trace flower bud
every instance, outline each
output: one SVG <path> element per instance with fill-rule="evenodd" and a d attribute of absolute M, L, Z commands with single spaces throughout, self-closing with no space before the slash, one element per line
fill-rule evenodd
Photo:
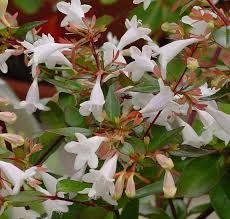
<path fill-rule="evenodd" d="M 165 169 L 169 170 L 173 168 L 174 166 L 172 159 L 165 156 L 166 155 L 161 154 L 157 154 L 156 157 L 156 159 L 160 166 Z"/>
<path fill-rule="evenodd" d="M 166 22 L 161 25 L 161 29 L 165 32 L 173 33 L 177 33 L 176 32 L 178 28 L 178 25 L 175 23 L 170 23 Z"/>
<path fill-rule="evenodd" d="M 17 118 L 16 114 L 12 112 L 0 112 L 0 120 L 9 124 L 11 124 L 15 122 Z"/>
<path fill-rule="evenodd" d="M 10 104 L 10 100 L 4 97 L 0 97 L 0 105 L 2 106 L 6 106 Z"/>
<path fill-rule="evenodd" d="M 120 175 L 117 180 L 115 184 L 115 193 L 113 194 L 113 198 L 116 200 L 120 199 L 123 193 L 124 186 L 125 180 L 125 178 L 124 173 Z"/>
<path fill-rule="evenodd" d="M 166 170 L 164 178 L 163 186 L 163 190 L 165 198 L 173 198 L 175 196 L 177 189 L 175 185 L 174 180 L 170 172 L 171 171 Z"/>
<path fill-rule="evenodd" d="M 149 145 L 150 141 L 150 138 L 147 136 L 145 136 L 144 139 L 144 143 L 145 145 Z"/>
<path fill-rule="evenodd" d="M 8 0 L 0 0 L 0 18 L 2 21 L 6 26 L 10 26 L 6 19 L 5 20 L 5 15 L 7 8 L 8 4 Z"/>
<path fill-rule="evenodd" d="M 4 138 L 3 139 L 11 144 L 16 147 L 17 146 L 23 145 L 24 143 L 24 138 L 19 135 L 15 134 L 7 133 L 2 133 L 4 134 L 0 134 L 0 138 Z"/>
<path fill-rule="evenodd" d="M 195 71 L 199 66 L 198 60 L 192 57 L 189 57 L 187 60 L 187 68 L 191 70 L 191 71 Z"/>
<path fill-rule="evenodd" d="M 136 194 L 135 183 L 133 178 L 134 176 L 134 174 L 131 174 L 128 179 L 127 182 L 126 188 L 125 192 L 127 197 L 132 198 L 134 198 Z"/>

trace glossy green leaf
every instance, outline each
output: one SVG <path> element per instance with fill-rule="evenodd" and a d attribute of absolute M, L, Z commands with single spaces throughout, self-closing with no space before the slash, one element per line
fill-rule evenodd
<path fill-rule="evenodd" d="M 163 209 L 159 208 L 153 208 L 153 213 L 150 215 L 149 216 L 150 219 L 171 219 L 169 216 Z"/>
<path fill-rule="evenodd" d="M 91 186 L 92 185 L 87 183 L 81 182 L 80 182 L 68 179 L 63 179 L 65 180 L 58 181 L 57 186 L 56 185 L 57 192 L 76 193 L 85 189 L 86 188 L 90 188 Z"/>
<path fill-rule="evenodd" d="M 83 116 L 79 113 L 79 109 L 73 106 L 70 106 L 64 110 L 65 118 L 66 123 L 71 126 L 76 127 L 83 127 L 84 125 L 84 121 L 85 121 Z"/>
<path fill-rule="evenodd" d="M 121 213 L 120 219 L 130 219 L 130 218 L 134 219 L 138 219 L 139 215 L 139 200 L 137 199 L 132 199 L 134 200 L 130 200 L 125 206 Z"/>
<path fill-rule="evenodd" d="M 59 135 L 65 136 L 66 137 L 70 137 L 74 138 L 75 137 L 75 133 L 80 133 L 86 136 L 90 136 L 92 134 L 90 130 L 88 129 L 83 128 L 71 127 L 67 127 L 65 128 L 53 129 L 47 130 L 45 131 Z"/>
<path fill-rule="evenodd" d="M 202 204 L 194 207 L 189 211 L 188 215 L 196 214 L 204 212 L 205 210 L 211 207 L 211 204 L 209 203 L 204 203 L 206 204 Z"/>
<path fill-rule="evenodd" d="M 136 198 L 140 198 L 154 194 L 157 194 L 162 192 L 163 184 L 163 182 L 162 181 L 159 181 L 155 182 L 146 186 L 145 186 L 141 188 L 136 191 Z"/>
<path fill-rule="evenodd" d="M 28 0 L 14 0 L 15 5 L 24 11 L 25 13 L 30 14 L 36 13 L 42 5 L 43 4 L 43 0 L 32 0 L 34 1 Z"/>
<path fill-rule="evenodd" d="M 114 85 L 111 85 L 109 88 L 109 90 L 106 98 L 105 105 L 105 110 L 107 114 L 107 115 L 111 121 L 113 121 L 117 118 L 119 118 L 121 110 L 121 106 L 119 100 L 118 102 L 118 98 L 117 98 L 115 93 L 115 89 Z"/>
<path fill-rule="evenodd" d="M 106 27 L 107 26 L 112 23 L 113 19 L 113 17 L 109 15 L 104 15 L 101 17 L 97 18 L 96 24 L 95 24 L 94 28 Z"/>
<path fill-rule="evenodd" d="M 75 106 L 76 105 L 76 101 L 74 96 L 70 94 L 66 93 L 59 93 L 59 97 L 58 102 L 59 107 L 64 111 L 67 107 Z"/>
<path fill-rule="evenodd" d="M 218 183 L 222 176 L 224 172 L 223 161 L 223 157 L 216 155 L 210 155 L 202 157 L 193 159 L 191 162 L 189 162 L 187 166 L 186 165 L 182 174 L 177 183 L 177 196 L 182 197 L 180 196 L 189 197 L 196 197 L 204 194 L 208 192 Z"/>

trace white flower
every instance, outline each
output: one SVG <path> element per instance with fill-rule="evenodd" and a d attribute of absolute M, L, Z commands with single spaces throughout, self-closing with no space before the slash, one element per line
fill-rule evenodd
<path fill-rule="evenodd" d="M 116 36 L 112 36 L 114 35 L 110 32 L 108 32 L 107 37 L 108 42 L 113 44 L 113 45 L 117 46 L 119 42 Z"/>
<path fill-rule="evenodd" d="M 131 101 L 134 109 L 137 110 L 138 110 L 145 107 L 154 96 L 153 94 L 149 93 L 132 92 L 129 92 L 129 96 L 130 95 L 132 96 L 132 100 Z"/>
<path fill-rule="evenodd" d="M 61 27 L 65 27 L 66 26 L 70 23 L 72 23 L 83 28 L 86 26 L 82 20 L 85 16 L 85 12 L 86 14 L 91 8 L 91 6 L 89 5 L 81 5 L 81 1 L 79 0 L 71 0 L 71 3 L 61 2 L 57 3 L 57 6 L 58 10 L 64 14 L 66 14 L 66 17 L 62 20 L 61 25 Z"/>
<path fill-rule="evenodd" d="M 146 10 L 148 8 L 152 1 L 155 1 L 153 0 L 133 0 L 134 5 L 135 4 L 139 4 L 143 2 L 144 4 L 144 10 Z"/>
<path fill-rule="evenodd" d="M 135 61 L 132 62 L 127 65 L 124 69 L 124 71 L 131 72 L 132 74 L 131 78 L 132 78 L 133 81 L 139 81 L 146 71 L 149 72 L 153 72 L 153 70 L 156 65 L 156 64 L 152 59 L 151 61 L 152 50 L 150 46 L 146 45 L 142 47 L 142 52 L 136 47 L 132 46 L 130 49 L 131 56 Z"/>
<path fill-rule="evenodd" d="M 118 63 L 122 63 L 126 64 L 126 60 L 124 58 L 121 53 L 114 44 L 110 42 L 105 42 L 107 43 L 104 43 L 102 47 L 103 53 L 103 57 L 104 65 L 105 67 L 112 63 L 114 61 Z M 120 54 L 118 56 L 115 60 L 115 58 L 117 54 L 118 53 Z"/>
<path fill-rule="evenodd" d="M 49 34 L 47 35 L 43 34 L 41 38 L 36 41 L 32 44 L 26 41 L 25 41 L 21 43 L 27 50 L 24 52 L 27 54 L 33 53 L 33 54 L 28 64 L 28 66 L 32 66 L 32 74 L 34 78 L 36 74 L 36 67 L 40 64 L 45 62 L 46 66 L 51 68 L 55 66 L 56 64 L 70 66 L 68 67 L 72 67 L 72 65 L 69 61 L 62 53 L 63 50 L 70 48 L 74 47 L 73 46 L 72 44 L 63 44 L 55 43 L 54 38 Z"/>
<path fill-rule="evenodd" d="M 88 101 L 86 101 L 80 104 L 80 108 L 79 111 L 82 116 L 88 116 L 92 113 L 96 120 L 100 122 L 102 122 L 104 118 L 103 117 L 103 112 L 102 114 L 103 108 L 104 103 L 105 105 L 105 101 L 104 97 L 100 84 L 100 76 L 98 76 L 96 82 L 93 89 L 91 93 L 90 100 Z"/>
<path fill-rule="evenodd" d="M 43 205 L 44 207 L 49 219 L 52 217 L 53 212 L 61 212 L 65 213 L 68 212 L 68 206 L 73 204 L 71 202 L 59 200 L 51 200 L 49 199 L 45 201 L 44 200 Z M 58 180 L 49 174 L 44 172 L 39 172 L 39 173 L 41 176 L 44 184 L 47 190 L 46 190 L 39 186 L 36 187 L 36 190 L 46 195 L 47 196 L 56 196 L 56 187 Z M 58 193 L 58 197 L 64 198 L 64 194 L 62 193 Z"/>
<path fill-rule="evenodd" d="M 118 155 L 116 154 L 110 159 L 105 161 L 101 169 L 99 170 L 90 169 L 90 173 L 85 174 L 83 177 L 83 181 L 90 183 L 94 183 L 93 184 L 92 188 L 88 189 L 84 189 L 81 193 L 83 194 L 87 194 L 87 192 L 90 198 L 96 199 L 100 197 L 107 202 L 112 205 L 116 205 L 117 203 L 112 197 L 115 191 L 114 179 L 113 178 L 116 171 L 116 170 Z"/>
<path fill-rule="evenodd" d="M 226 143 L 224 144 L 227 145 L 230 140 L 230 132 L 228 132 L 219 125 L 218 123 L 208 112 L 201 110 L 196 109 L 196 110 L 198 113 L 200 119 L 204 126 L 205 131 L 206 135 L 206 141 L 209 142 L 212 140 L 213 136 L 213 135 L 222 140 Z"/>
<path fill-rule="evenodd" d="M 0 161 L 0 170 L 2 174 L 3 172 L 2 178 L 3 178 L 2 182 L 5 188 L 9 193 L 10 195 L 14 195 L 18 193 L 19 193 L 20 189 L 24 183 L 24 181 L 29 179 L 34 175 L 36 174 L 36 167 L 32 167 L 27 170 L 24 172 L 14 165 L 10 163 L 2 161 Z M 12 186 L 8 184 L 9 181 L 11 185 L 12 183 L 13 188 L 10 187 Z M 5 179 L 7 180 L 4 180 Z"/>
<path fill-rule="evenodd" d="M 0 71 L 3 73 L 7 73 L 8 71 L 8 67 L 6 63 L 6 62 L 10 57 L 11 56 L 14 54 L 15 50 L 13 49 L 8 49 L 6 50 L 2 53 L 0 55 Z"/>
<path fill-rule="evenodd" d="M 11 112 L 0 112 L 0 120 L 5 122 L 9 124 L 13 124 L 16 120 L 17 119 L 17 115 L 15 113 Z"/>
<path fill-rule="evenodd" d="M 26 99 L 25 101 L 21 101 L 18 106 L 15 106 L 15 108 L 24 108 L 26 109 L 28 113 L 32 113 L 36 111 L 36 109 L 42 110 L 46 111 L 50 109 L 49 108 L 45 106 L 40 102 L 39 91 L 37 77 L 35 77 L 32 84 L 31 85 L 29 89 L 27 94 Z"/>
<path fill-rule="evenodd" d="M 186 47 L 194 43 L 196 43 L 200 41 L 201 40 L 194 38 L 190 38 L 192 39 L 179 40 L 172 42 L 164 46 L 159 48 L 158 46 L 154 44 L 149 44 L 152 45 L 152 49 L 157 53 L 154 55 L 160 55 L 159 58 L 159 62 L 161 66 L 161 70 L 162 78 L 165 79 L 166 79 L 167 67 L 168 63 L 175 57 Z"/>
<path fill-rule="evenodd" d="M 25 207 L 12 207 L 11 211 L 12 217 L 14 219 L 36 219 L 40 217 L 40 215 L 34 211 L 32 210 L 26 210 Z"/>
<path fill-rule="evenodd" d="M 174 164 L 171 158 L 169 158 L 166 156 L 162 154 L 157 154 L 156 157 L 156 159 L 160 166 L 165 169 L 170 170 L 174 167 Z"/>
<path fill-rule="evenodd" d="M 202 133 L 204 134 L 200 136 L 198 136 L 194 129 L 187 123 L 177 116 L 176 119 L 176 120 L 179 125 L 180 126 L 184 126 L 184 129 L 182 130 L 183 144 L 190 145 L 195 147 L 199 147 L 206 144 L 208 142 L 205 142 L 203 136 L 206 133 Z"/>
<path fill-rule="evenodd" d="M 148 41 L 152 41 L 148 34 L 150 34 L 151 30 L 147 28 L 140 27 L 141 23 L 141 20 L 138 20 L 136 15 L 134 15 L 130 21 L 127 18 L 125 24 L 127 28 L 127 32 L 122 36 L 118 45 L 118 49 L 121 50 L 126 46 L 140 39 L 144 39 Z"/>
<path fill-rule="evenodd" d="M 207 81 L 206 83 L 205 83 L 201 86 L 199 87 L 201 92 L 201 96 L 204 97 L 210 96 L 216 93 L 219 89 L 209 88 L 208 87 Z"/>
<path fill-rule="evenodd" d="M 144 117 L 150 117 L 151 114 L 154 113 L 158 112 L 162 110 L 173 100 L 174 94 L 171 90 L 170 87 L 164 85 L 162 80 L 160 78 L 159 80 L 160 88 L 160 92 L 152 98 L 149 102 L 140 112 L 143 116 Z"/>
<path fill-rule="evenodd" d="M 77 156 L 75 160 L 74 168 L 77 170 L 83 169 L 82 168 L 86 165 L 84 164 L 88 164 L 90 168 L 97 168 L 98 164 L 98 158 L 96 154 L 95 154 L 97 150 L 101 144 L 106 138 L 105 137 L 95 136 L 87 139 L 84 135 L 80 133 L 77 133 L 75 134 L 78 140 L 78 142 L 72 141 L 66 144 L 65 146 L 65 150 L 70 153 L 74 153 L 78 155 Z"/>

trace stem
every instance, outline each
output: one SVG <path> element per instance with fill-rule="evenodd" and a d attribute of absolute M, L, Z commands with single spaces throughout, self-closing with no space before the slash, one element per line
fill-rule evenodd
<path fill-rule="evenodd" d="M 144 135 L 145 138 L 148 134 L 150 130 L 160 115 L 162 111 L 163 110 L 159 111 L 158 113 L 153 120 L 149 126 L 147 130 Z"/>
<path fill-rule="evenodd" d="M 227 27 L 229 24 L 229 19 L 224 15 L 220 9 L 218 9 L 212 1 L 213 0 L 207 0 L 207 1 L 211 7 L 217 14 L 225 24 Z"/>
<path fill-rule="evenodd" d="M 214 209 L 212 206 L 208 208 L 197 217 L 195 218 L 198 219 L 204 219 L 208 217 L 214 210 Z"/>
<path fill-rule="evenodd" d="M 177 219 L 177 215 L 175 207 L 173 202 L 172 199 L 167 200 L 169 201 L 169 203 L 172 213 L 174 219 Z"/>

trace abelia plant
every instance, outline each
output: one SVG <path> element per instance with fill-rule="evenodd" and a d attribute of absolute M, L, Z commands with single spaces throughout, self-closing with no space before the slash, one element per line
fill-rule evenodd
<path fill-rule="evenodd" d="M 137 218 L 141 216 L 148 218 L 187 218 L 191 215 L 198 214 L 198 218 L 205 218 L 214 211 L 222 219 L 230 219 L 229 165 L 230 161 L 229 153 L 230 129 L 229 101 L 230 45 L 230 21 L 227 12 L 215 5 L 215 1 L 175 1 L 173 10 L 182 13 L 180 20 L 162 23 L 162 30 L 167 37 L 168 43 L 160 44 L 154 40 L 154 35 L 148 27 L 143 25 L 137 15 L 130 16 L 125 23 L 127 30 L 120 39 L 109 32 L 106 40 L 101 46 L 98 42 L 106 32 L 107 19 L 85 16 L 91 9 L 91 5 L 83 4 L 80 0 L 60 1 L 57 5 L 58 13 L 63 13 L 64 17 L 60 26 L 66 29 L 66 37 L 56 41 L 51 35 L 40 34 L 39 26 L 44 22 L 33 22 L 17 27 L 16 16 L 12 16 L 6 12 L 8 0 L 0 0 L 0 14 L 1 22 L 0 37 L 1 43 L 0 68 L 3 73 L 8 72 L 7 61 L 11 56 L 25 55 L 25 64 L 30 67 L 33 80 L 25 99 L 17 105 L 4 97 L 0 97 L 0 103 L 3 110 L 5 105 L 12 105 L 17 109 L 24 109 L 31 114 L 37 111 L 40 122 L 46 124 L 46 129 L 31 138 L 26 138 L 26 133 L 11 133 L 8 124 L 13 124 L 17 118 L 15 113 L 2 110 L 0 117 L 2 127 L 0 157 L 0 176 L 1 188 L 0 192 L 1 218 L 112 218 Z M 75 171 L 71 174 L 65 172 L 62 176 L 58 171 L 51 170 L 46 162 L 60 149 L 74 158 L 71 164 Z M 56 87 L 56 94 L 45 102 L 39 98 L 39 84 L 42 80 Z M 143 4 L 146 10 L 158 1 L 144 0 L 133 0 L 134 4 Z M 209 199 L 201 205 L 196 206 L 196 198 L 208 195 Z M 56 158 L 59 165 L 64 167 L 69 161 Z"/>

